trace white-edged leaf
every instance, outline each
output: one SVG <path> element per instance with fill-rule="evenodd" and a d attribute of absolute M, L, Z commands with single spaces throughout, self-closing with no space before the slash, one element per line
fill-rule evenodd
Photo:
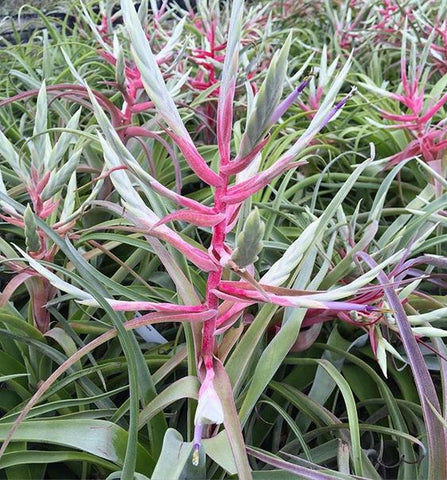
<path fill-rule="evenodd" d="M 447 306 L 430 312 L 413 315 L 409 315 L 408 318 L 409 322 L 412 324 L 430 323 L 438 321 L 447 320 Z"/>
<path fill-rule="evenodd" d="M 18 246 L 14 245 L 15 247 L 32 268 L 45 278 L 55 287 L 60 290 L 73 295 L 78 298 L 87 300 L 94 299 L 91 295 L 76 287 L 63 280 L 31 257 Z"/>
<path fill-rule="evenodd" d="M 66 194 L 64 200 L 63 207 L 60 218 L 60 222 L 65 222 L 70 216 L 73 213 L 75 205 L 77 184 L 76 173 L 77 172 L 73 172 L 68 183 Z"/>
<path fill-rule="evenodd" d="M 288 64 L 288 58 L 291 42 L 291 35 L 289 35 L 286 40 L 281 50 L 276 52 L 268 68 L 265 79 L 262 84 L 254 100 L 254 104 L 246 123 L 246 128 L 242 137 L 239 149 L 238 156 L 242 158 L 249 154 L 257 144 L 261 140 L 272 114 L 279 102 L 281 98 L 286 77 Z"/>
<path fill-rule="evenodd" d="M 439 329 L 441 328 L 429 327 L 413 327 L 412 330 L 413 334 L 418 336 L 429 337 L 447 337 L 447 330 Z"/>
<path fill-rule="evenodd" d="M 233 0 L 231 7 L 231 15 L 228 33 L 227 43 L 223 69 L 222 74 L 219 101 L 219 103 L 224 102 L 227 96 L 228 89 L 232 81 L 236 76 L 237 72 L 242 24 L 242 20 L 244 3 L 243 0 Z"/>
<path fill-rule="evenodd" d="M 45 200 L 50 198 L 58 192 L 63 189 L 75 171 L 78 165 L 82 150 L 74 151 L 66 163 L 64 163 L 60 169 L 55 169 L 51 174 L 50 179 L 48 183 L 44 189 L 42 193 L 42 199 Z"/>
<path fill-rule="evenodd" d="M 51 150 L 51 146 L 49 134 L 45 133 L 48 127 L 47 117 L 48 113 L 46 89 L 46 84 L 44 80 L 38 94 L 34 128 L 33 133 L 34 138 L 31 143 L 34 148 L 30 148 L 33 163 L 41 172 L 49 170 L 49 154 Z"/>
<path fill-rule="evenodd" d="M 8 211 L 16 214 L 17 213 L 15 209 L 7 203 L 2 200 L 0 200 L 0 207 L 1 207 L 6 211 Z M 6 196 L 9 197 L 5 185 L 3 181 L 3 177 L 0 168 L 0 192 Z M 1 138 L 0 141 L 1 143 Z"/>
<path fill-rule="evenodd" d="M 285 282 L 293 270 L 294 270 L 301 260 L 306 251 L 311 247 L 315 240 L 315 234 L 319 225 L 319 220 L 316 220 L 306 227 L 299 237 L 288 247 L 286 251 L 280 259 L 274 263 L 267 273 L 262 277 L 262 283 L 274 286 L 279 286 Z"/>
<path fill-rule="evenodd" d="M 63 156 L 66 152 L 71 144 L 75 143 L 76 139 L 76 134 L 68 131 L 62 133 L 53 148 L 49 157 L 47 164 L 47 169 L 52 170 L 61 161 Z M 82 107 L 76 111 L 70 119 L 66 126 L 67 130 L 76 130 L 78 127 L 80 117 L 82 109 Z"/>
<path fill-rule="evenodd" d="M 141 24 L 136 11 L 131 0 L 121 0 L 121 6 L 123 14 L 123 18 L 131 43 L 133 56 L 141 76 L 145 89 L 162 117 L 172 130 L 178 135 L 189 138 L 189 134 L 186 129 L 175 105 L 170 93 L 167 88 L 161 72 Z"/>
<path fill-rule="evenodd" d="M 156 56 L 156 59 L 163 59 L 166 55 L 170 54 L 173 49 L 177 44 L 180 40 L 184 27 L 186 21 L 186 17 L 183 17 L 177 24 L 171 33 L 165 46 L 160 50 Z"/>
<path fill-rule="evenodd" d="M 19 156 L 14 147 L 8 139 L 3 133 L 0 129 L 0 155 L 4 157 L 10 166 L 17 175 L 22 178 L 26 178 L 29 176 L 27 172 L 22 170 L 20 163 Z"/>

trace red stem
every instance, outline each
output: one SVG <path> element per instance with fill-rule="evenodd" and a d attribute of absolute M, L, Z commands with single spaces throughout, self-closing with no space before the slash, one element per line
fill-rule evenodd
<path fill-rule="evenodd" d="M 219 143 L 220 157 L 220 162 L 219 175 L 222 185 L 216 188 L 215 197 L 214 208 L 217 214 L 223 214 L 224 219 L 219 223 L 213 227 L 211 246 L 212 253 L 214 257 L 220 259 L 225 247 L 226 229 L 228 220 L 227 209 L 227 203 L 223 200 L 227 193 L 229 177 L 223 171 L 223 167 L 227 166 L 229 162 L 229 145 L 225 144 L 228 143 L 224 141 Z M 204 323 L 202 339 L 202 356 L 205 362 L 211 360 L 215 350 L 215 334 L 219 301 L 218 297 L 213 293 L 214 289 L 218 286 L 222 278 L 223 266 L 219 265 L 216 271 L 210 272 L 207 282 L 206 295 L 206 304 L 208 309 L 216 310 L 216 315 L 212 318 Z"/>
<path fill-rule="evenodd" d="M 202 358 L 207 359 L 212 358 L 215 348 L 215 340 L 214 336 L 216 327 L 217 317 L 217 311 L 219 303 L 218 297 L 212 292 L 221 282 L 223 267 L 219 266 L 216 271 L 210 272 L 207 282 L 206 297 L 206 304 L 208 309 L 216 310 L 216 315 L 212 318 L 204 323 L 202 339 Z M 221 187 L 216 188 L 215 197 L 215 209 L 217 214 L 224 214 L 224 219 L 214 227 L 211 242 L 211 248 L 215 256 L 219 259 L 224 249 L 225 239 L 226 235 L 227 217 L 226 213 L 227 205 L 221 198 L 226 194 L 228 183 L 228 176 L 222 173 L 220 175 L 224 185 Z"/>

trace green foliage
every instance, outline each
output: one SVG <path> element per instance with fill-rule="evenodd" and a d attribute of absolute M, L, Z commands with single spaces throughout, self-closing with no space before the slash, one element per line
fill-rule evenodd
<path fill-rule="evenodd" d="M 389 12 L 377 2 L 221 2 L 200 0 L 189 14 L 177 6 L 159 10 L 155 1 L 142 2 L 137 13 L 131 1 L 94 2 L 65 6 L 76 22 L 36 14 L 39 25 L 25 42 L 7 43 L 21 34 L 14 32 L 1 50 L 0 109 L 0 437 L 5 449 L 0 452 L 0 479 L 27 478 L 225 479 L 444 478 L 446 444 L 443 440 L 447 377 L 446 222 L 447 200 L 445 126 L 446 64 L 445 2 L 410 2 Z M 423 125 L 424 133 L 444 132 L 431 143 L 416 134 L 411 119 L 399 124 L 416 106 L 402 103 L 406 79 L 398 74 L 402 55 L 409 80 L 418 78 L 422 113 L 439 107 Z M 223 425 L 205 425 L 198 448 L 193 416 L 206 386 L 224 411 Z M 308 85 L 273 127 L 269 122 L 276 108 L 309 74 Z M 203 342 L 211 330 L 213 378 L 207 380 Z M 337 113 L 333 107 L 353 85 L 359 90 Z M 110 15 L 122 5 L 123 24 Z M 228 213 L 225 228 L 219 229 L 223 211 Z M 233 191 L 244 199 L 231 204 Z M 220 165 L 228 152 L 228 166 Z"/>

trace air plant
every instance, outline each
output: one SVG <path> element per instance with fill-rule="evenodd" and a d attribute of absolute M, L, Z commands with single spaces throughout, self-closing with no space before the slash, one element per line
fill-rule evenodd
<path fill-rule="evenodd" d="M 211 47 L 195 53 L 209 64 L 207 81 L 217 97 L 214 156 L 212 160 L 187 125 L 178 106 L 191 96 L 177 97 L 185 80 L 162 71 L 166 58 L 153 53 L 146 30 L 131 0 L 121 0 L 125 34 L 129 40 L 132 60 L 127 59 L 119 35 L 114 35 L 113 48 L 103 39 L 104 56 L 117 70 L 118 106 L 86 83 L 67 58 L 78 84 L 50 86 L 17 95 L 1 106 L 37 95 L 36 127 L 29 145 L 31 173 L 27 174 L 12 143 L 2 134 L 0 152 L 23 183 L 27 207 L 14 200 L 11 191 L 0 181 L 2 219 L 23 229 L 25 241 L 13 248 L 0 242 L 5 255 L 1 260 L 16 274 L 2 295 L 5 304 L 23 281 L 38 282 L 45 286 L 34 309 L 46 313 L 35 322 L 46 333 L 51 323 L 46 307 L 70 299 L 92 316 L 104 311 L 103 330 L 66 360 L 43 382 L 15 415 L 0 451 L 1 457 L 25 417 L 60 376 L 96 348 L 118 337 L 129 372 L 128 433 L 121 478 L 134 478 L 138 430 L 167 405 L 187 397 L 198 402 L 188 429 L 192 434 L 186 443 L 159 417 L 160 432 L 148 424 L 151 454 L 161 462 L 146 469 L 160 479 L 175 455 L 194 469 L 204 467 L 203 451 L 209 454 L 223 441 L 233 455 L 234 470 L 242 480 L 253 477 L 247 455 L 306 478 L 330 478 L 332 470 L 318 472 L 310 461 L 302 467 L 245 446 L 243 430 L 266 387 L 276 388 L 273 376 L 290 351 L 310 348 L 324 323 L 339 319 L 364 331 L 383 374 L 387 375 L 387 354 L 410 365 L 421 401 L 429 448 L 429 477 L 445 474 L 445 446 L 445 432 L 437 419 L 442 409 L 418 344 L 424 337 L 437 338 L 444 333 L 420 323 L 432 318 L 407 315 L 408 300 L 433 267 L 446 268 L 445 260 L 435 257 L 409 258 L 431 235 L 439 222 L 444 221 L 442 195 L 432 201 L 430 185 L 408 207 L 417 220 L 401 215 L 378 238 L 380 213 L 389 187 L 402 165 L 390 160 L 391 169 L 372 206 L 364 236 L 355 242 L 356 226 L 347 222 L 342 205 L 355 184 L 374 162 L 374 149 L 352 172 L 321 211 L 305 209 L 300 233 L 289 246 L 287 236 L 281 236 L 285 248 L 266 261 L 264 240 L 274 237 L 260 198 L 283 176 L 289 181 L 307 161 L 306 154 L 316 152 L 315 139 L 340 113 L 354 92 L 337 98 L 352 64 L 350 57 L 341 68 L 336 59 L 328 66 L 324 48 L 318 80 L 312 76 L 301 78 L 310 60 L 293 77 L 293 91 L 283 100 L 288 77 L 291 34 L 270 60 L 261 84 L 255 89 L 247 89 L 245 123 L 236 117 L 236 90 L 241 67 L 244 1 L 233 1 L 227 37 L 217 44 L 214 25 L 207 38 Z M 121 285 L 95 269 L 88 252 L 72 245 L 86 233 L 93 235 L 103 230 L 129 232 L 144 237 L 138 240 L 166 274 L 175 294 L 148 295 Z M 54 94 L 94 112 L 87 135 L 102 159 L 92 194 L 75 210 L 71 193 L 61 205 L 68 177 L 68 192 L 75 192 L 80 148 L 71 134 L 79 119 L 76 113 L 57 143 L 51 148 L 46 121 L 47 95 Z M 182 323 L 188 348 L 175 353 L 170 362 L 187 360 L 188 374 L 158 394 L 142 353 L 131 332 L 144 325 Z M 434 128 L 423 125 L 440 111 L 447 98 L 433 98 L 424 103 L 422 86 L 424 75 L 413 57 L 408 75 L 403 41 L 402 94 L 368 87 L 407 107 L 411 113 L 380 112 L 410 134 L 428 141 Z M 156 169 L 141 163 L 128 141 L 140 136 L 156 140 L 167 152 L 173 151 L 170 140 L 181 155 L 170 154 L 178 176 L 176 192 L 156 176 Z M 359 429 L 339 426 L 341 442 L 353 448 L 340 461 L 343 471 L 360 477 L 377 473 L 360 443 Z M 273 128 L 306 89 L 310 89 L 309 122 L 302 131 L 296 128 L 287 140 L 272 147 Z M 337 381 L 347 405 L 349 425 L 359 426 L 354 398 L 341 374 L 324 359 L 315 361 Z M 251 349 L 271 326 L 276 332 L 259 356 L 249 383 L 242 381 L 249 367 L 237 360 L 252 355 Z M 202 202 L 182 192 L 180 176 L 198 179 L 210 194 Z M 109 213 L 106 223 L 75 231 L 75 223 L 87 209 Z M 439 159 L 443 139 L 434 136 L 435 159 L 425 158 L 428 163 Z M 343 239 L 338 266 L 331 263 L 339 236 Z M 404 424 L 399 409 L 390 409 L 394 426 Z M 321 406 L 327 426 L 338 422 L 338 418 Z M 98 195 L 102 180 L 107 177 L 114 189 Z M 69 151 L 71 159 L 57 173 L 54 168 Z M 158 435 L 164 435 L 163 451 L 151 443 Z M 97 35 L 109 35 L 106 17 Z M 65 256 L 71 264 L 61 268 L 59 259 Z M 393 345 L 395 339 L 403 341 L 404 349 Z M 413 439 L 404 430 L 401 437 Z M 139 120 L 153 120 L 141 126 Z"/>
<path fill-rule="evenodd" d="M 326 309 L 370 311 L 375 307 L 340 300 L 336 293 L 312 292 L 308 293 L 277 289 L 279 277 L 259 283 L 254 279 L 253 265 L 262 246 L 262 220 L 256 210 L 247 217 L 244 230 L 239 234 L 236 246 L 228 242 L 227 236 L 237 222 L 243 202 L 262 189 L 272 180 L 286 171 L 304 163 L 295 161 L 299 154 L 341 109 L 348 97 L 333 105 L 337 93 L 349 69 L 349 62 L 341 69 L 308 127 L 295 143 L 272 166 L 258 172 L 252 168 L 260 160 L 270 127 L 295 99 L 295 95 L 280 103 L 287 70 L 287 58 L 290 45 L 290 38 L 272 60 L 264 81 L 254 99 L 236 155 L 232 156 L 232 133 L 233 105 L 240 43 L 243 1 L 234 1 L 220 86 L 217 113 L 217 136 L 219 156 L 218 172 L 212 170 L 194 144 L 180 117 L 177 108 L 164 80 L 137 15 L 130 1 L 122 1 L 124 22 L 130 39 L 135 63 L 148 96 L 166 125 L 166 131 L 178 147 L 192 171 L 203 181 L 215 189 L 213 206 L 205 206 L 168 190 L 142 169 L 122 142 L 122 137 L 107 118 L 95 94 L 85 86 L 102 131 L 99 137 L 110 179 L 121 197 L 125 210 L 122 216 L 143 231 L 151 244 L 156 239 L 163 240 L 183 253 L 188 260 L 207 273 L 206 295 L 201 305 L 177 305 L 107 300 L 115 310 L 149 310 L 171 312 L 206 312 L 210 318 L 204 322 L 201 335 L 196 338 L 196 356 L 199 375 L 202 380 L 196 424 L 195 447 L 198 452 L 202 427 L 210 422 L 221 423 L 228 411 L 222 416 L 221 400 L 215 388 L 216 349 L 216 330 L 222 323 L 219 307 L 221 298 L 235 305 L 262 301 L 280 305 L 314 309 Z M 192 223 L 201 228 L 212 228 L 210 248 L 206 251 L 188 243 L 165 224 L 179 220 Z M 149 187 L 166 199 L 181 208 L 160 219 L 141 198 L 134 186 L 135 181 L 145 191 Z M 44 268 L 38 265 L 32 255 L 26 254 L 26 258 L 35 269 L 57 288 L 64 289 L 63 284 Z M 123 209 L 109 201 L 92 202 L 115 213 Z M 225 271 L 233 272 L 242 279 L 235 283 L 222 279 Z M 94 305 L 96 301 L 83 292 L 78 300 Z M 341 299 L 353 293 L 349 291 L 340 295 Z M 275 269 L 270 270 L 270 278 Z"/>
<path fill-rule="evenodd" d="M 75 200 L 77 185 L 77 171 L 84 144 L 72 133 L 79 124 L 81 109 L 76 112 L 67 123 L 66 130 L 53 146 L 47 128 L 47 101 L 46 86 L 44 82 L 37 97 L 36 120 L 32 137 L 24 144 L 29 156 L 26 160 L 22 152 L 24 148 L 18 151 L 0 130 L 1 145 L 0 150 L 12 171 L 21 182 L 20 189 L 28 194 L 29 202 L 23 211 L 19 211 L 5 200 L 1 201 L 2 213 L 0 217 L 3 221 L 20 228 L 24 233 L 26 249 L 31 258 L 52 263 L 58 251 L 57 247 L 36 224 L 35 217 L 47 223 L 61 237 L 69 235 L 77 218 L 82 214 L 82 209 L 75 209 Z M 25 283 L 33 303 L 34 323 L 42 333 L 46 333 L 50 326 L 50 315 L 45 305 L 55 296 L 56 291 L 46 278 L 27 268 L 22 262 L 11 257 L 11 247 L 3 240 L 1 261 L 15 274 L 4 290 L 0 298 L 0 305 L 6 305 L 16 289 Z M 87 201 L 94 198 L 99 193 L 103 182 L 99 177 Z M 0 190 L 8 199 L 12 199 L 6 189 L 0 171 Z M 61 166 L 67 156 L 68 160 Z"/>
<path fill-rule="evenodd" d="M 442 75 L 447 74 L 447 24 L 445 20 L 446 10 L 447 4 L 443 1 L 437 5 L 433 2 L 428 2 L 414 9 L 412 17 L 412 24 L 413 28 L 418 30 L 418 39 L 423 45 L 428 43 L 430 45 L 429 58 L 434 64 L 434 68 L 432 74 L 436 75 L 438 72 Z"/>
<path fill-rule="evenodd" d="M 442 88 L 433 87 L 430 93 L 426 92 L 427 79 L 431 72 L 430 67 L 425 67 L 431 47 L 431 39 L 428 40 L 419 58 L 416 45 L 412 40 L 410 46 L 410 65 L 407 64 L 407 50 L 408 32 L 405 27 L 402 42 L 400 68 L 401 81 L 400 88 L 396 93 L 364 83 L 361 84 L 373 92 L 398 103 L 406 109 L 405 113 L 396 113 L 382 109 L 378 109 L 381 117 L 394 123 L 385 127 L 403 130 L 409 139 L 408 144 L 403 150 L 388 159 L 388 166 L 395 165 L 407 159 L 419 156 L 432 167 L 436 174 L 443 176 L 443 155 L 447 146 L 445 120 L 435 121 L 436 117 L 443 107 L 447 100 L 447 93 L 442 93 Z M 441 188 L 439 181 L 435 179 L 436 185 Z M 443 84 L 441 80 L 439 87 Z"/>
<path fill-rule="evenodd" d="M 197 134 L 203 129 L 207 144 L 216 144 L 217 100 L 219 96 L 219 79 L 224 65 L 226 42 L 226 33 L 228 25 L 222 22 L 223 13 L 218 3 L 207 5 L 203 2 L 197 2 L 197 13 L 190 15 L 195 31 L 202 44 L 191 46 L 188 61 L 190 65 L 196 64 L 196 68 L 192 70 L 187 83 L 195 92 L 206 92 L 203 105 L 199 105 L 198 110 L 202 124 L 197 130 Z M 267 17 L 266 6 L 252 6 L 243 22 L 242 30 L 244 34 L 241 39 L 242 43 L 249 46 L 259 44 L 271 29 L 271 19 Z M 271 59 L 269 53 L 259 62 L 259 54 L 254 58 L 244 58 L 245 72 L 238 72 L 238 76 L 243 77 L 236 84 L 236 96 L 250 87 L 254 95 L 258 88 L 255 78 L 262 72 L 267 69 Z M 189 68 L 188 62 L 183 69 Z"/>

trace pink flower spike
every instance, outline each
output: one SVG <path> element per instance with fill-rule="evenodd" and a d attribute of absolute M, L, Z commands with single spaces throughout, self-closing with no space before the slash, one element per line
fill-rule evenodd
<path fill-rule="evenodd" d="M 215 331 L 215 336 L 220 335 L 226 331 L 230 328 L 241 318 L 242 312 L 239 312 L 232 316 L 233 317 L 228 317 L 226 321 L 220 321 L 219 317 L 218 319 L 218 327 Z M 250 323 L 252 322 L 248 322 L 246 323 Z M 249 315 L 251 314 L 246 314 Z"/>
<path fill-rule="evenodd" d="M 201 213 L 190 210 L 181 210 L 172 213 L 166 216 L 157 222 L 152 228 L 155 228 L 163 224 L 174 221 L 182 221 L 187 222 L 200 227 L 211 227 L 216 225 L 225 219 L 225 215 L 216 213 L 208 214 Z"/>
<path fill-rule="evenodd" d="M 229 233 L 235 226 L 236 222 L 238 221 L 240 210 L 241 204 L 235 204 L 231 205 L 227 205 L 226 211 L 227 219 L 226 224 L 225 233 Z"/>
<path fill-rule="evenodd" d="M 253 161 L 256 156 L 262 149 L 266 144 L 271 137 L 268 136 L 260 142 L 254 148 L 249 154 L 242 158 L 236 157 L 233 161 L 228 164 L 221 167 L 221 171 L 226 174 L 229 175 L 237 174 L 243 170 Z"/>
<path fill-rule="evenodd" d="M 222 197 L 224 201 L 229 204 L 236 204 L 240 203 L 267 185 L 275 178 L 286 171 L 286 170 L 307 164 L 307 161 L 295 162 L 292 166 L 291 162 L 294 156 L 284 156 L 268 169 L 259 174 L 228 189 L 227 194 Z"/>
<path fill-rule="evenodd" d="M 219 151 L 221 159 L 221 166 L 227 165 L 230 159 L 230 144 L 232 131 L 233 109 L 233 101 L 236 81 L 234 77 L 229 84 L 227 90 L 225 97 L 222 102 L 222 97 L 219 98 L 217 117 L 217 138 Z"/>
<path fill-rule="evenodd" d="M 43 203 L 42 208 L 38 213 L 38 214 L 41 219 L 45 219 L 49 217 L 58 206 L 60 202 L 60 199 L 58 199 L 54 202 L 50 199 Z"/>
<path fill-rule="evenodd" d="M 13 217 L 10 217 L 0 214 L 0 219 L 10 224 L 18 227 L 23 229 L 24 227 L 24 222 L 22 219 L 18 219 Z"/>
<path fill-rule="evenodd" d="M 237 318 L 243 311 L 247 307 L 247 303 L 240 303 L 228 302 L 220 305 L 226 305 L 226 310 L 219 308 L 217 321 L 216 324 L 217 328 L 227 324 L 233 317 Z M 254 301 L 251 303 L 255 303 Z"/>
<path fill-rule="evenodd" d="M 384 110 L 380 109 L 378 109 L 378 110 L 384 118 L 389 120 L 403 122 L 414 122 L 420 119 L 418 115 L 411 114 L 409 115 L 403 114 L 393 114 Z"/>
<path fill-rule="evenodd" d="M 130 301 L 107 299 L 107 303 L 116 311 L 141 311 L 150 310 L 158 312 L 175 313 L 196 313 L 203 312 L 208 308 L 203 305 L 181 305 L 166 303 L 162 303 L 143 301 Z M 80 304 L 87 305 L 93 305 L 95 302 L 88 300 L 79 301 Z"/>
<path fill-rule="evenodd" d="M 102 50 L 97 50 L 97 54 L 103 58 L 109 63 L 114 66 L 116 65 L 117 61 L 113 54 L 109 53 L 111 52 L 100 51 Z"/>
<path fill-rule="evenodd" d="M 358 303 L 339 301 L 330 301 L 320 300 L 321 295 L 316 299 L 312 293 L 307 294 L 301 294 L 297 295 L 296 291 L 290 290 L 290 295 L 280 295 L 269 292 L 268 286 L 265 286 L 268 296 L 269 302 L 277 305 L 302 308 L 342 311 L 358 311 L 368 313 L 375 310 L 375 307 Z M 227 300 L 231 300 L 239 302 L 252 302 L 253 300 L 265 302 L 267 298 L 261 292 L 247 288 L 242 288 L 231 282 L 221 282 L 218 287 L 213 292 L 217 297 Z"/>
<path fill-rule="evenodd" d="M 154 108 L 154 106 L 153 102 L 144 102 L 134 105 L 132 105 L 131 108 L 130 108 L 133 113 L 138 113 Z"/>
<path fill-rule="evenodd" d="M 108 34 L 108 22 L 107 15 L 104 13 L 103 12 L 101 19 L 101 24 L 98 28 L 98 32 L 102 35 L 104 35 Z"/>
<path fill-rule="evenodd" d="M 39 195 L 41 194 L 43 190 L 46 186 L 47 185 L 51 175 L 51 171 L 47 171 L 44 175 L 42 179 L 37 182 L 35 189 L 35 193 Z"/>
<path fill-rule="evenodd" d="M 427 110 L 427 112 L 421 117 L 420 122 L 424 123 L 428 122 L 447 101 L 447 92 L 434 106 Z"/>
<path fill-rule="evenodd" d="M 200 154 L 190 138 L 184 138 L 166 129 L 167 134 L 171 137 L 180 149 L 189 165 L 199 178 L 209 185 L 218 187 L 223 185 L 222 180 L 206 163 L 202 156 Z"/>

